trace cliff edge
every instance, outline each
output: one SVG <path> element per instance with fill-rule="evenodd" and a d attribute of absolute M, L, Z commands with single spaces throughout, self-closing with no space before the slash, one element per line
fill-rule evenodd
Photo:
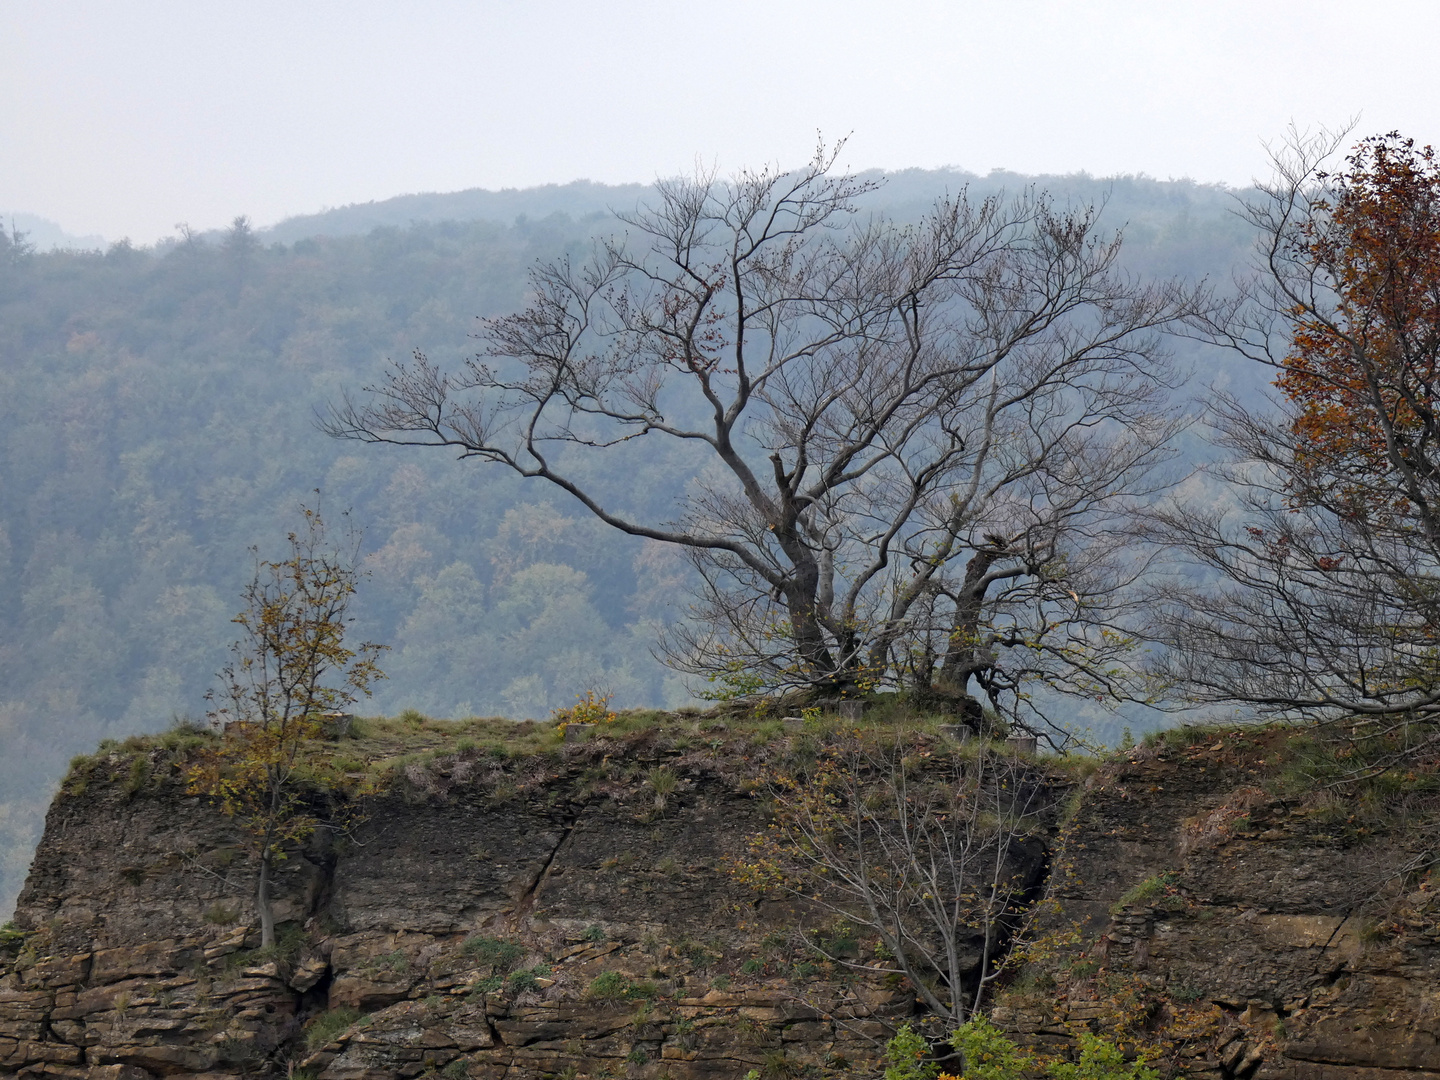
<path fill-rule="evenodd" d="M 250 913 L 251 855 L 233 823 L 184 789 L 184 745 L 159 739 L 117 746 L 78 763 L 52 807 L 11 930 L 0 941 L 0 1075 L 148 1080 L 289 1073 L 324 1080 L 626 1076 L 688 1078 L 874 1075 L 881 1043 L 903 1020 L 927 1027 L 914 993 L 843 928 L 737 879 L 732 862 L 768 824 L 756 770 L 803 762 L 827 736 L 813 725 L 724 723 L 711 717 L 634 720 L 571 742 L 543 725 L 513 728 L 525 745 L 484 730 L 414 721 L 382 750 L 392 784 L 365 794 L 363 756 L 356 750 L 358 825 L 320 832 L 284 864 L 276 890 L 281 942 L 262 952 Z M 1304 739 L 1285 730 L 1213 729 L 1175 733 L 1101 763 L 1038 762 L 1057 795 L 1042 864 L 1050 879 L 1041 928 L 991 1000 L 991 1017 L 1021 1041 L 1063 1055 L 1078 1030 L 1100 1030 L 1156 1054 L 1162 1071 L 1217 1080 L 1390 1080 L 1440 1076 L 1440 914 L 1429 874 L 1440 815 L 1426 769 L 1335 797 L 1296 756 Z M 834 936 L 844 966 L 819 957 L 794 930 Z M 922 725 L 909 735 L 922 747 L 945 736 Z"/>

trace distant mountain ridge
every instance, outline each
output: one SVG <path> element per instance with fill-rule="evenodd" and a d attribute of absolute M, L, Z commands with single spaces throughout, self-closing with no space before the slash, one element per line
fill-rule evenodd
<path fill-rule="evenodd" d="M 292 216 L 256 231 L 269 242 L 289 245 L 308 238 L 364 235 L 378 228 L 406 228 L 419 223 L 485 221 L 508 225 L 523 219 L 540 220 L 559 214 L 580 223 L 645 203 L 655 192 L 655 184 L 608 184 L 585 179 L 520 188 L 471 188 L 458 191 L 405 194 Z M 1034 187 L 1073 202 L 1106 202 L 1110 216 L 1131 220 L 1168 216 L 1183 207 L 1204 217 L 1230 209 L 1243 190 L 1184 179 L 1159 180 L 1143 175 L 1095 177 L 1085 173 L 1029 175 L 997 170 L 983 176 L 958 169 L 910 169 L 892 171 L 868 170 L 857 174 L 860 179 L 880 182 L 880 188 L 870 198 L 871 205 L 897 217 L 918 217 L 939 195 L 969 188 L 977 197 Z M 71 235 L 54 221 L 17 211 L 0 214 L 7 227 L 11 223 L 42 251 L 70 249 L 91 250 L 107 247 L 107 238 L 97 234 Z M 218 242 L 225 230 L 218 228 L 197 232 L 197 239 Z M 162 240 L 161 248 L 176 241 Z"/>
<path fill-rule="evenodd" d="M 420 222 L 488 220 L 507 225 L 521 217 L 544 218 L 560 212 L 577 221 L 640 201 L 653 191 L 653 186 L 637 184 L 608 185 L 582 180 L 568 183 L 496 190 L 474 188 L 456 192 L 407 194 L 288 218 L 261 231 L 268 240 L 287 244 L 315 236 L 337 236 L 361 234 L 383 227 L 406 227 Z"/>
<path fill-rule="evenodd" d="M 577 222 L 621 212 L 646 201 L 655 193 L 654 184 L 604 184 L 587 179 L 522 188 L 483 189 L 407 194 L 290 217 L 258 231 L 269 241 L 290 244 L 310 237 L 360 235 L 377 228 L 404 228 L 415 224 L 448 221 L 488 221 L 509 225 L 522 218 L 543 219 L 559 213 Z M 1183 206 L 1205 217 L 1231 209 L 1242 190 L 1184 179 L 1159 180 L 1143 175 L 1095 177 L 1082 173 L 1031 176 L 999 170 L 983 176 L 957 169 L 911 169 L 889 172 L 870 170 L 856 174 L 860 179 L 879 182 L 880 187 L 867 201 L 895 217 L 919 216 L 939 195 L 967 188 L 980 197 L 1033 187 L 1072 202 L 1103 202 L 1127 219 L 1170 216 Z"/>

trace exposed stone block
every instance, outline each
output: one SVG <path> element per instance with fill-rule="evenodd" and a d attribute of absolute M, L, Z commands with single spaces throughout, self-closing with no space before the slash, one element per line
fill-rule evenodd
<path fill-rule="evenodd" d="M 28 977 L 43 986 L 53 988 L 64 986 L 76 986 L 85 982 L 90 974 L 91 956 L 88 952 L 76 955 L 56 957 L 47 957 L 40 960 L 28 972 Z"/>

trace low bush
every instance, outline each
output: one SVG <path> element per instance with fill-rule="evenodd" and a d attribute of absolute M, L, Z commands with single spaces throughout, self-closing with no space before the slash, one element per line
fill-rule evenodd
<path fill-rule="evenodd" d="M 613 725 L 619 716 L 608 708 L 611 698 L 607 695 L 599 695 L 593 690 L 588 690 L 576 697 L 576 704 L 571 707 L 554 709 L 551 720 L 554 725 L 561 728 L 569 724 L 600 724 Z"/>
<path fill-rule="evenodd" d="M 1101 1036 L 1082 1032 L 1076 1037 L 1080 1052 L 1078 1063 L 1058 1062 L 1049 1066 L 1047 1074 L 1055 1080 L 1159 1080 L 1159 1074 L 1142 1060 L 1127 1061 L 1124 1054 L 1114 1042 Z"/>
<path fill-rule="evenodd" d="M 538 991 L 540 987 L 535 972 L 529 969 L 524 969 L 513 973 L 508 977 L 507 982 L 512 991 L 517 992 Z"/>
<path fill-rule="evenodd" d="M 930 1059 L 930 1047 L 923 1037 L 916 1032 L 907 1024 L 903 1024 L 886 1045 L 884 1080 L 934 1080 L 939 1071 L 938 1066 Z M 989 1080 L 978 1076 L 972 1076 L 967 1072 L 966 1080 Z"/>
<path fill-rule="evenodd" d="M 217 925 L 227 925 L 237 921 L 237 914 L 235 909 L 226 904 L 217 901 L 209 906 L 204 913 L 205 922 Z"/>
<path fill-rule="evenodd" d="M 1075 1037 L 1079 1052 L 1077 1062 L 1041 1058 L 1017 1045 L 984 1017 L 975 1017 L 952 1033 L 950 1042 L 963 1062 L 961 1075 L 941 1071 L 926 1040 L 905 1023 L 886 1045 L 884 1080 L 1023 1080 L 1042 1076 L 1055 1080 L 1160 1080 L 1157 1072 L 1149 1067 L 1145 1054 L 1129 1061 L 1115 1041 L 1083 1031 Z"/>

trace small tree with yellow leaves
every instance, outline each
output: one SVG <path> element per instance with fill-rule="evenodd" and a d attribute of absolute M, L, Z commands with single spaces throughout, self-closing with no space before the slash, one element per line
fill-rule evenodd
<path fill-rule="evenodd" d="M 289 557 L 279 561 L 262 560 L 256 552 L 254 577 L 243 593 L 246 607 L 234 620 L 244 632 L 232 646 L 232 661 L 218 674 L 223 684 L 208 695 L 210 722 L 223 733 L 219 745 L 201 753 L 188 771 L 189 791 L 211 797 L 226 814 L 239 820 L 251 837 L 259 866 L 255 897 L 264 949 L 275 945 L 275 923 L 270 891 L 275 868 L 293 846 L 308 838 L 322 822 L 308 798 L 305 748 L 321 736 L 327 714 L 343 711 L 383 675 L 375 662 L 382 647 L 368 642 L 352 650 L 344 644 L 348 609 L 360 575 L 357 568 L 358 536 L 351 535 L 345 548 L 332 546 L 319 510 L 303 506 L 304 528 L 289 535 Z"/>

